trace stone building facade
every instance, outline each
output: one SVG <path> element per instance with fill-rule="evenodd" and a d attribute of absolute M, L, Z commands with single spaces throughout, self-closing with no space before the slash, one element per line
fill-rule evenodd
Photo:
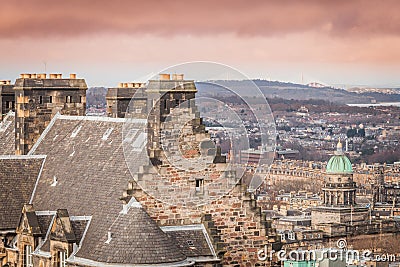
<path fill-rule="evenodd" d="M 138 97 L 141 90 L 143 91 L 144 83 L 119 83 L 117 87 L 108 89 L 106 97 L 107 111 L 106 109 L 107 116 L 117 118 L 124 118 L 127 111 L 131 112 L 129 109 L 129 105 L 133 96 L 137 93 Z M 147 102 L 147 98 L 144 96 L 141 100 L 145 103 Z M 139 102 L 134 104 L 136 107 L 140 106 Z M 139 96 L 136 100 L 139 101 Z"/>
<path fill-rule="evenodd" d="M 0 116 L 0 120 L 2 120 L 6 115 L 9 111 L 15 111 L 15 98 L 14 94 L 13 85 L 10 80 L 0 80 L 0 112 L 1 112 Z"/>
<path fill-rule="evenodd" d="M 341 142 L 339 141 L 337 145 L 337 150 L 328 162 L 326 169 L 325 181 L 322 189 L 323 197 L 323 202 L 321 206 L 313 208 L 312 213 L 312 222 L 314 225 L 321 224 L 327 224 L 332 223 L 350 225 L 361 225 L 366 223 L 368 218 L 368 208 L 356 205 L 356 184 L 353 180 L 353 171 L 351 162 L 345 155 L 343 151 Z"/>
<path fill-rule="evenodd" d="M 62 78 L 62 74 L 51 74 L 48 78 L 46 74 L 21 74 L 20 78 L 16 80 L 14 87 L 16 104 L 15 153 L 19 155 L 27 154 L 32 147 L 36 142 L 53 117 L 58 112 L 67 115 L 85 115 L 86 109 L 86 94 L 87 86 L 84 79 L 77 79 L 75 74 L 71 74 L 69 78 Z"/>
<path fill-rule="evenodd" d="M 14 266 L 137 266 L 201 266 L 206 267 L 229 266 L 270 266 L 271 262 L 258 259 L 258 251 L 263 248 L 271 249 L 279 243 L 274 230 L 257 205 L 254 194 L 248 191 L 245 177 L 237 177 L 215 145 L 211 143 L 192 100 L 196 91 L 193 81 L 184 83 L 183 77 L 174 77 L 174 80 L 150 81 L 146 89 L 152 88 L 157 90 L 149 90 L 145 103 L 140 99 L 136 99 L 141 106 L 138 118 L 114 118 L 75 116 L 67 112 L 68 116 L 56 113 L 34 145 L 30 148 L 28 157 L 41 157 L 43 162 L 29 199 L 21 200 L 19 213 L 16 206 L 11 213 L 22 215 L 18 226 L 4 245 L 0 259 L 3 265 Z M 206 197 L 214 196 L 211 202 L 200 205 L 168 204 L 147 193 L 139 184 L 144 181 L 149 183 L 154 177 L 186 189 L 194 201 L 200 203 Z M 187 169 L 182 171 L 174 160 L 177 152 L 189 161 L 201 158 L 207 167 L 200 171 Z M 231 182 L 232 188 L 227 192 L 212 184 L 219 181 Z M 133 123 L 129 139 L 123 136 L 126 121 Z M 180 134 L 173 133 L 175 125 L 184 119 Z M 133 149 L 125 157 L 123 145 Z M 170 191 L 169 196 L 176 199 L 183 196 Z M 25 114 L 35 118 L 42 114 L 31 113 L 29 109 Z M 21 92 L 29 94 L 29 90 L 22 86 Z M 190 104 L 177 107 L 188 99 Z M 150 161 L 146 160 L 143 153 L 150 155 Z M 164 141 L 172 145 L 167 150 Z M 33 119 L 30 126 L 39 121 Z M 40 95 L 38 91 L 35 96 L 40 100 Z M 133 172 L 127 166 L 135 168 Z M 0 205 L 0 211 L 6 207 Z"/>
<path fill-rule="evenodd" d="M 123 86 L 118 89 L 129 94 L 136 92 L 125 111 L 117 101 L 126 102 L 126 97 L 121 99 L 109 97 L 109 101 L 116 101 L 116 108 L 109 111 L 110 117 L 98 117 L 82 116 L 85 88 L 84 80 L 62 79 L 56 75 L 50 77 L 26 75 L 16 81 L 17 108 L 16 113 L 16 135 L 20 153 L 28 152 L 27 156 L 17 155 L 10 164 L 13 168 L 0 168 L 0 177 L 8 182 L 0 184 L 2 196 L 10 193 L 14 200 L 19 194 L 17 182 L 30 181 L 24 188 L 26 194 L 13 206 L 0 205 L 0 214 L 13 214 L 13 221 L 7 226 L 0 218 L 0 233 L 8 231 L 0 247 L 0 264 L 15 267 L 56 267 L 179 266 L 213 267 L 270 266 L 276 263 L 260 257 L 260 249 L 265 255 L 282 247 L 282 234 L 278 235 L 272 223 L 258 205 L 256 191 L 248 190 L 252 173 L 245 171 L 243 176 L 238 175 L 240 169 L 232 167 L 211 141 L 193 101 L 197 90 L 194 82 L 185 80 L 180 76 L 162 75 L 160 80 L 152 80 L 142 86 Z M 353 195 L 354 185 L 348 163 L 340 153 L 339 158 L 345 162 L 345 169 L 334 164 L 324 173 L 326 198 L 323 206 L 316 209 L 316 218 L 334 214 L 330 224 L 316 223 L 314 229 L 297 234 L 305 247 L 309 239 L 316 244 L 321 244 L 329 233 L 344 235 L 368 227 L 377 230 L 373 225 L 359 225 L 352 222 L 365 220 L 365 209 L 359 209 L 360 219 L 351 206 L 355 204 Z M 304 169 L 293 169 L 289 172 L 308 177 Z M 322 177 L 317 169 L 309 177 Z M 12 171 L 27 169 L 23 174 Z M 284 243 L 295 248 L 295 243 Z M 279 170 L 276 175 L 286 175 Z M 202 162 L 197 170 L 196 162 Z M 130 128 L 126 136 L 127 123 Z M 348 197 L 339 198 L 340 193 Z M 349 210 L 352 218 L 349 224 Z"/>

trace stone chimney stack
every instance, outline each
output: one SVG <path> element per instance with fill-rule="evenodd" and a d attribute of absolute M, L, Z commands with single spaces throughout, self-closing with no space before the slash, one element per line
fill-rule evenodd
<path fill-rule="evenodd" d="M 86 94 L 87 86 L 84 79 L 77 79 L 75 74 L 71 74 L 69 79 L 62 77 L 62 74 L 51 73 L 48 79 L 46 74 L 21 74 L 19 79 L 16 80 L 14 89 L 16 104 L 16 112 L 15 116 L 16 122 L 16 127 L 15 132 L 16 138 L 16 142 L 15 146 L 17 155 L 27 154 L 32 147 L 36 142 L 53 117 L 58 112 L 64 115 L 73 115 L 84 116 L 86 112 Z"/>

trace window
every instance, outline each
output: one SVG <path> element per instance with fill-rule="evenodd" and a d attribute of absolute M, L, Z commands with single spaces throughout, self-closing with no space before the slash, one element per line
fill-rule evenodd
<path fill-rule="evenodd" d="M 41 96 L 39 96 L 39 104 L 43 104 L 43 97 Z"/>
<path fill-rule="evenodd" d="M 286 239 L 285 233 L 284 232 L 280 234 L 281 240 L 281 241 L 285 241 Z"/>
<path fill-rule="evenodd" d="M 59 251 L 57 257 L 57 265 L 55 266 L 60 267 L 64 267 L 66 266 L 67 252 L 63 251 Z"/>
<path fill-rule="evenodd" d="M 50 103 L 54 102 L 53 101 L 52 102 L 53 98 L 52 96 L 49 96 L 49 103 Z"/>
<path fill-rule="evenodd" d="M 79 99 L 79 103 L 82 103 L 82 96 L 80 96 Z"/>
<path fill-rule="evenodd" d="M 196 179 L 196 192 L 202 192 L 203 190 L 204 183 L 204 179 Z"/>
<path fill-rule="evenodd" d="M 66 96 L 66 103 L 71 103 L 72 101 L 72 97 L 70 96 Z"/>
<path fill-rule="evenodd" d="M 26 267 L 33 267 L 32 252 L 32 246 L 28 245 L 26 245 L 24 246 L 23 257 L 23 266 Z"/>
<path fill-rule="evenodd" d="M 293 231 L 289 231 L 288 234 L 288 239 L 291 240 L 295 240 L 295 233 Z"/>

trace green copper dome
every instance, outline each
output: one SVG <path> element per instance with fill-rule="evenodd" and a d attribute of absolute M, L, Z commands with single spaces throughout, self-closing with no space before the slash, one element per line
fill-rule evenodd
<path fill-rule="evenodd" d="M 326 169 L 327 174 L 328 173 L 335 174 L 342 174 L 340 173 L 346 174 L 351 173 L 353 172 L 352 165 L 350 161 L 344 154 L 342 150 L 342 145 L 339 140 L 339 142 L 337 146 L 337 151 L 336 151 L 334 156 L 332 156 L 328 162 Z"/>
<path fill-rule="evenodd" d="M 326 172 L 329 173 L 351 173 L 353 172 L 352 165 L 349 159 L 344 155 L 333 155 L 328 162 L 326 169 Z"/>

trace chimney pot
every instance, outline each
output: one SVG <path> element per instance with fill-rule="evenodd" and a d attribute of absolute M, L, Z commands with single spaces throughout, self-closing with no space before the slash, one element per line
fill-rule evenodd
<path fill-rule="evenodd" d="M 176 74 L 176 80 L 183 80 L 184 78 L 184 74 Z"/>
<path fill-rule="evenodd" d="M 50 75 L 50 79 L 56 79 L 57 78 L 57 74 L 51 73 Z"/>
<path fill-rule="evenodd" d="M 76 74 L 75 73 L 71 73 L 70 75 L 70 79 L 76 79 Z"/>
<path fill-rule="evenodd" d="M 57 79 L 61 79 L 62 78 L 62 74 L 57 74 Z"/>
<path fill-rule="evenodd" d="M 123 87 L 123 83 L 118 83 L 118 88 L 122 88 Z"/>
<path fill-rule="evenodd" d="M 170 74 L 159 74 L 159 79 L 162 80 L 170 80 Z"/>

